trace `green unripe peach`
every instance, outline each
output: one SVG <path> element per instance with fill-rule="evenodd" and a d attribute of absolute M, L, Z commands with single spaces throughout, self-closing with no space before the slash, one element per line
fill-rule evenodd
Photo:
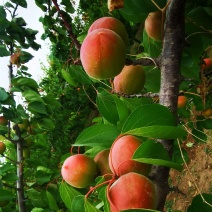
<path fill-rule="evenodd" d="M 94 180 L 94 178 L 97 172 L 97 166 L 94 160 L 86 155 L 82 154 L 76 154 L 78 155 L 73 155 L 67 158 L 64 162 L 61 169 L 61 173 L 64 180 L 69 184 L 74 187 L 79 188 L 84 188 L 90 185 Z"/>
<path fill-rule="evenodd" d="M 142 66 L 138 65 L 134 66 L 132 65 L 128 65 L 130 66 L 124 66 L 124 67 L 120 74 L 115 77 L 114 80 L 114 88 L 116 92 L 118 92 L 130 95 L 131 94 L 135 94 L 141 91 L 144 87 L 144 86 L 146 79 L 146 75 L 144 70 Z"/>
<path fill-rule="evenodd" d="M 146 177 L 142 175 L 132 172 L 131 172 L 124 175 L 123 175 L 116 180 L 109 189 L 107 193 L 107 196 L 110 203 L 110 206 L 111 212 L 118 212 L 122 210 L 133 209 L 137 209 L 141 208 L 148 209 L 153 209 L 153 211 L 156 207 L 156 194 L 155 187 L 152 181 L 151 181 Z"/>
<path fill-rule="evenodd" d="M 87 74 L 92 78 L 100 80 L 103 79 L 107 79 L 112 78 L 119 74 L 123 68 L 125 63 L 126 55 L 126 48 L 124 43 L 122 39 L 114 32 L 108 29 L 97 29 L 88 34 L 84 40 L 81 47 L 80 54 L 82 65 Z"/>
<path fill-rule="evenodd" d="M 115 175 L 120 176 L 130 172 L 134 172 L 145 175 L 148 175 L 150 171 L 151 165 L 132 160 L 133 154 L 142 143 L 142 141 L 136 137 L 131 135 L 125 135 L 116 140 L 113 144 L 110 150 L 109 159 L 109 164 L 110 168 Z"/>
<path fill-rule="evenodd" d="M 122 39 L 127 47 L 129 44 L 128 35 L 124 25 L 123 26 L 122 22 L 115 18 L 111 17 L 104 17 L 97 19 L 90 27 L 87 33 L 91 33 L 94 30 L 102 28 L 108 29 L 113 31 L 119 35 Z"/>
<path fill-rule="evenodd" d="M 145 22 L 144 26 L 147 34 L 148 36 L 157 41 L 161 41 L 162 39 L 163 26 L 162 17 L 162 12 L 160 11 L 156 11 L 158 12 L 153 12 L 149 13 L 149 14 L 146 19 Z"/>

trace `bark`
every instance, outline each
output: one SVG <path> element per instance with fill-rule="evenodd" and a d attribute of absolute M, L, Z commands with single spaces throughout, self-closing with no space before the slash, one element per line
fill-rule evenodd
<path fill-rule="evenodd" d="M 160 58 L 161 80 L 161 87 L 159 96 L 160 100 L 160 104 L 165 106 L 169 108 L 172 113 L 176 116 L 176 125 L 177 123 L 177 102 L 179 90 L 180 69 L 180 65 L 182 53 L 184 45 L 184 14 L 185 0 L 172 0 L 170 4 L 167 9 L 166 16 L 164 31 L 163 47 L 162 52 Z M 150 178 L 154 181 L 156 185 L 157 195 L 157 209 L 162 211 L 164 207 L 167 194 L 169 193 L 168 178 L 170 169 L 166 167 L 157 166 L 153 166 L 151 171 Z M 173 148 L 173 141 L 171 140 L 169 141 L 161 140 L 157 142 L 159 142 L 162 144 L 169 154 L 172 158 Z"/>

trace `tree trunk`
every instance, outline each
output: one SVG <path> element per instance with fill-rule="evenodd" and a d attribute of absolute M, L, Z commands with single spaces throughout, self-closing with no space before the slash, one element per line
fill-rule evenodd
<path fill-rule="evenodd" d="M 169 108 L 172 113 L 176 116 L 176 125 L 177 123 L 177 103 L 179 90 L 180 78 L 180 65 L 182 53 L 183 50 L 185 37 L 184 36 L 184 14 L 185 0 L 172 0 L 170 4 L 167 9 L 166 16 L 164 31 L 163 47 L 162 52 L 160 58 L 161 80 L 160 99 L 160 104 L 165 106 Z M 166 197 L 169 192 L 168 178 L 170 169 L 166 167 L 157 166 L 153 166 L 151 171 L 150 178 L 156 183 L 157 193 L 157 200 L 158 198 L 157 207 L 158 210 L 163 210 L 165 203 Z M 171 157 L 173 153 L 173 140 L 168 141 L 160 140 L 160 141 Z"/>

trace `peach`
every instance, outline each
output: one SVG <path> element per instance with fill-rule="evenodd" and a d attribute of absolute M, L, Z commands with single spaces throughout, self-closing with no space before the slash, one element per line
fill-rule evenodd
<path fill-rule="evenodd" d="M 114 32 L 108 29 L 102 29 L 97 29 L 88 34 L 84 40 L 81 47 L 80 54 L 82 65 L 87 74 L 92 78 L 100 80 L 103 79 L 108 79 L 114 77 L 120 73 L 124 66 L 126 58 L 126 48 L 121 38 Z"/>
<path fill-rule="evenodd" d="M 124 66 L 124 67 L 120 74 L 115 77 L 114 80 L 114 89 L 118 92 L 130 95 L 130 94 L 134 94 L 140 92 L 143 88 L 145 83 L 146 77 L 145 71 L 144 71 L 143 67 L 139 65 L 133 66 L 134 65 L 130 65 L 128 66 Z"/>
<path fill-rule="evenodd" d="M 84 188 L 90 185 L 94 180 L 95 176 L 97 172 L 97 166 L 94 160 L 86 155 L 82 154 L 76 154 L 78 155 L 73 155 L 67 158 L 64 162 L 61 169 L 61 173 L 64 180 L 69 184 L 74 187 L 79 188 Z"/>
<path fill-rule="evenodd" d="M 92 32 L 94 30 L 102 28 L 108 29 L 113 31 L 119 35 L 122 39 L 124 42 L 126 47 L 128 47 L 129 44 L 128 35 L 124 25 L 123 26 L 122 22 L 115 18 L 111 17 L 103 17 L 98 19 L 89 27 L 88 33 Z"/>
<path fill-rule="evenodd" d="M 187 102 L 188 101 L 186 96 L 178 96 L 178 103 L 177 107 L 180 108 L 184 108 L 186 106 Z"/>
<path fill-rule="evenodd" d="M 6 149 L 6 145 L 2 142 L 0 142 L 0 154 L 3 154 L 4 153 Z"/>
<path fill-rule="evenodd" d="M 109 165 L 109 157 L 110 149 L 107 149 L 103 150 L 98 153 L 97 154 L 94 158 L 95 163 L 96 161 L 97 166 L 99 169 L 102 176 L 106 174 L 112 174 L 112 172 Z M 110 179 L 110 177 L 108 178 L 109 177 L 105 177 L 106 181 L 108 179 Z"/>
<path fill-rule="evenodd" d="M 111 212 L 118 212 L 122 210 L 131 209 L 145 208 L 146 209 L 153 209 L 153 211 L 156 207 L 156 194 L 155 187 L 152 181 L 151 181 L 146 177 L 137 173 L 131 172 L 124 175 L 123 175 L 114 182 L 108 189 L 107 196 L 110 203 Z"/>
<path fill-rule="evenodd" d="M 156 11 L 158 12 L 153 12 L 149 13 L 149 14 L 145 20 L 144 26 L 147 34 L 148 36 L 157 41 L 161 41 L 163 36 L 162 35 L 163 31 L 162 30 L 163 26 L 162 19 L 162 12 L 160 11 Z"/>
<path fill-rule="evenodd" d="M 204 61 L 202 65 L 202 70 L 206 71 L 210 69 L 212 69 L 212 59 L 210 58 L 204 58 L 203 61 Z"/>
<path fill-rule="evenodd" d="M 202 113 L 202 115 L 206 118 L 208 118 L 212 116 L 212 109 L 210 108 L 205 109 Z"/>
<path fill-rule="evenodd" d="M 151 166 L 149 164 L 145 164 L 137 161 L 132 160 L 133 155 L 137 148 L 141 145 L 142 141 L 136 137 L 131 135 L 125 135 L 115 141 L 112 146 L 110 150 L 109 159 L 109 164 L 110 168 L 115 175 L 120 176 L 129 172 L 134 172 L 139 173 L 144 175 L 148 175 L 150 171 Z"/>
<path fill-rule="evenodd" d="M 3 116 L 0 116 L 0 125 L 5 126 L 8 124 L 8 120 Z"/>

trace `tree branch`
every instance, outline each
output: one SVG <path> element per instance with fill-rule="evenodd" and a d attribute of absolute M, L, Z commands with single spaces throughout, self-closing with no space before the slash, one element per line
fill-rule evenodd
<path fill-rule="evenodd" d="M 169 108 L 172 113 L 176 116 L 176 125 L 177 123 L 177 102 L 179 90 L 180 78 L 180 66 L 181 58 L 185 40 L 184 31 L 184 14 L 185 0 L 172 0 L 167 10 L 167 14 L 165 23 L 164 34 L 163 47 L 161 55 L 161 79 L 160 100 L 160 104 L 165 106 Z M 158 166 L 153 166 L 150 177 L 156 184 L 158 200 L 157 205 L 157 210 L 163 210 L 166 198 L 169 191 L 168 180 L 170 168 Z M 164 147 L 167 151 L 171 159 L 173 152 L 173 140 L 158 140 Z"/>

